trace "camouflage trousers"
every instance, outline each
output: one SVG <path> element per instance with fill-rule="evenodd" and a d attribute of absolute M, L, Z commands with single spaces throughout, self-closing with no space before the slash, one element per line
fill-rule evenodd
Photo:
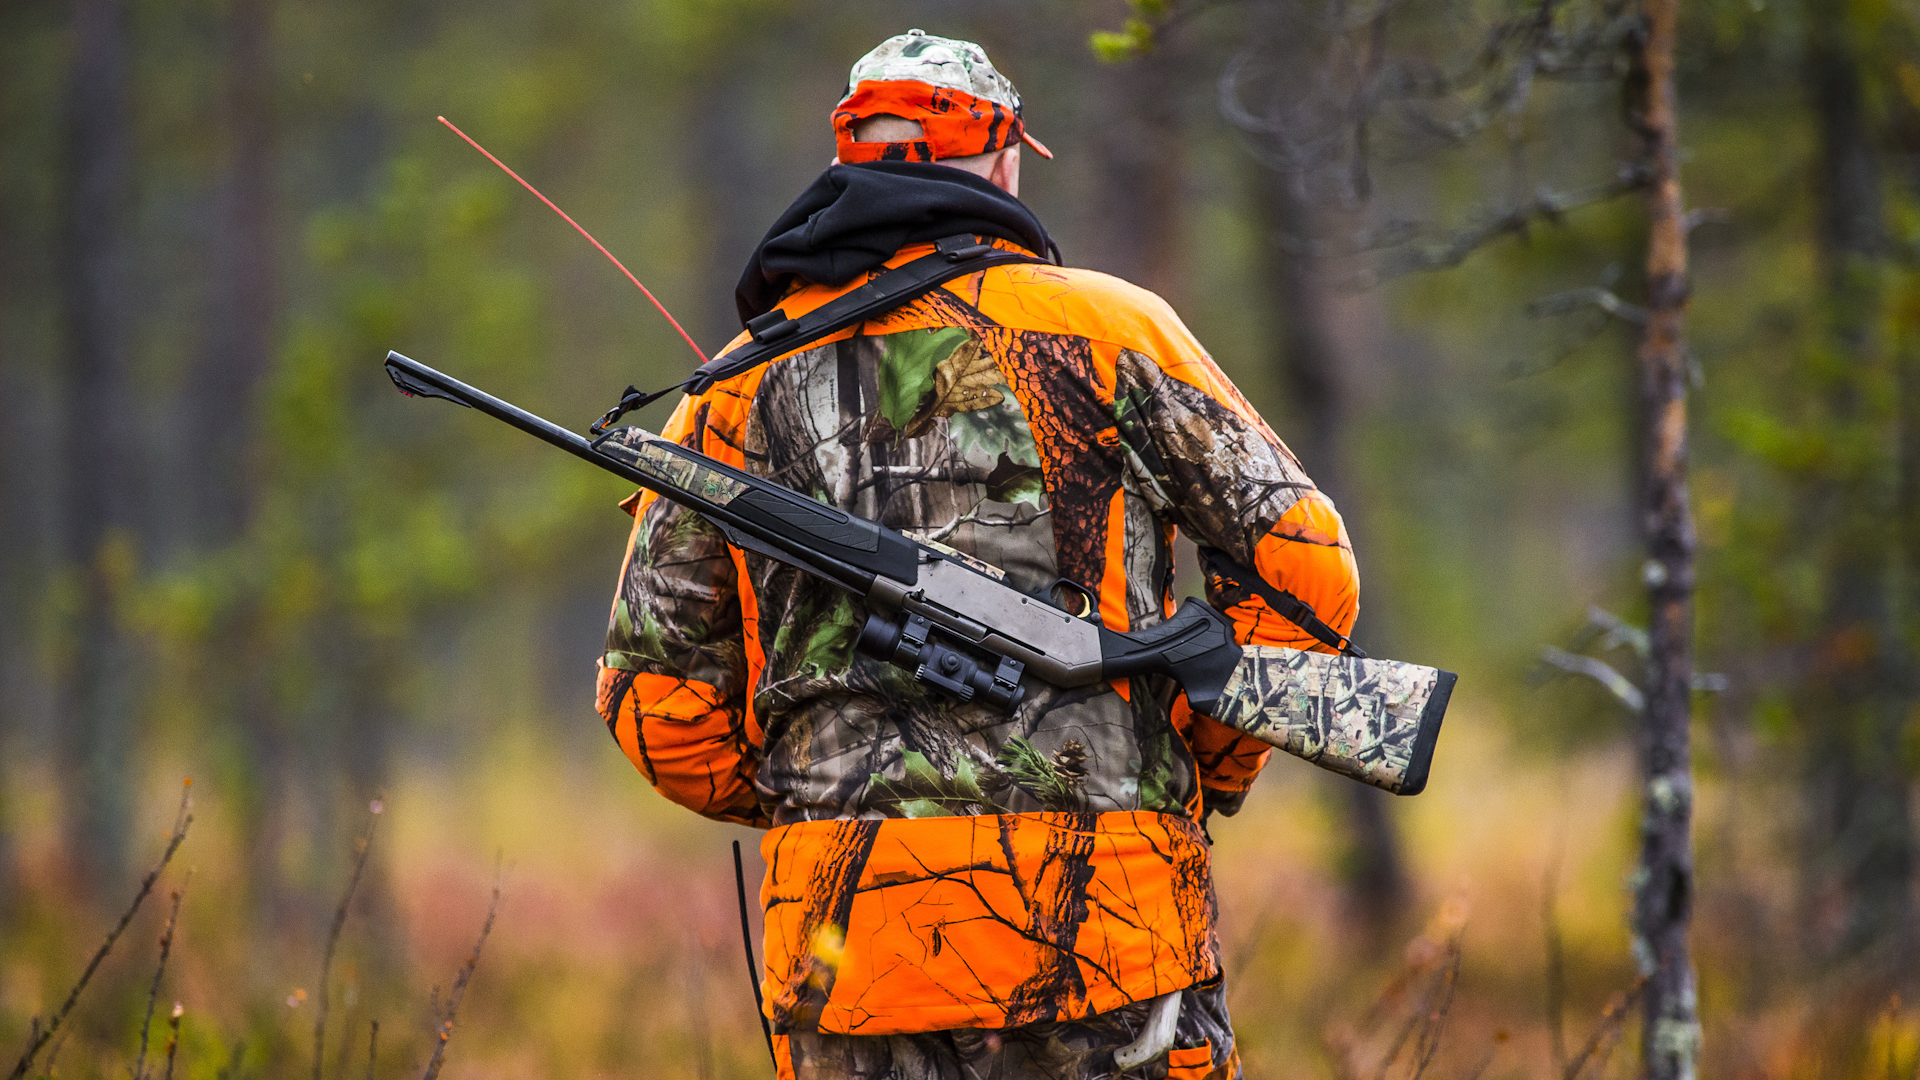
<path fill-rule="evenodd" d="M 1151 1002 L 1139 1002 L 1113 1011 L 1066 1022 L 1040 1023 L 996 1031 L 970 1029 L 878 1036 L 795 1033 L 785 1039 L 794 1080 L 1122 1080 L 1113 1063 L 1114 1052 L 1135 1040 L 1146 1023 Z M 1184 991 L 1173 1051 L 1124 1074 L 1125 1080 L 1241 1080 L 1222 979 Z"/>

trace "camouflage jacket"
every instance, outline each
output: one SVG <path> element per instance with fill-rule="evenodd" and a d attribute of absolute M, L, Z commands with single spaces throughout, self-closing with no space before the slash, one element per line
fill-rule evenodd
<path fill-rule="evenodd" d="M 854 652 L 865 606 L 798 571 L 733 547 L 703 518 L 644 492 L 625 503 L 636 519 L 600 669 L 598 704 L 618 744 L 662 795 L 712 818 L 765 828 L 768 1010 L 783 1029 L 871 1033 L 990 1027 L 1087 1015 L 1207 980 L 1218 973 L 1206 848 L 1197 824 L 1205 804 L 1231 813 L 1270 753 L 1264 745 L 1190 712 L 1172 682 L 1143 677 L 1069 691 L 1035 684 L 1014 716 L 932 694 L 904 671 Z M 1042 593 L 1063 577 L 1096 596 L 1105 626 L 1146 628 L 1171 614 L 1175 528 L 1225 551 L 1347 633 L 1357 611 L 1357 573 L 1340 518 L 1290 453 L 1158 297 L 1102 273 L 1019 264 L 963 277 L 896 311 L 683 400 L 662 434 L 812 497 L 1002 568 L 1017 589 Z M 1308 649 L 1318 644 L 1254 598 L 1213 596 L 1248 642 Z M 781 304 L 794 317 L 861 283 L 802 287 Z M 890 266 L 927 253 L 925 245 L 901 250 Z"/>

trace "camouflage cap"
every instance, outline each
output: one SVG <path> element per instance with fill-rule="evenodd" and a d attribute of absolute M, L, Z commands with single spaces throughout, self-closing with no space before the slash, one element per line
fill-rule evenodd
<path fill-rule="evenodd" d="M 853 64 L 846 92 L 832 115 L 840 161 L 907 160 L 927 161 L 988 153 L 1022 141 L 1048 159 L 1052 153 L 1024 130 L 1020 96 L 1011 82 L 995 69 L 979 44 L 936 36 L 915 29 L 888 39 Z M 921 124 L 922 138 L 903 142 L 855 142 L 850 131 L 855 122 L 878 115 L 895 115 Z"/>

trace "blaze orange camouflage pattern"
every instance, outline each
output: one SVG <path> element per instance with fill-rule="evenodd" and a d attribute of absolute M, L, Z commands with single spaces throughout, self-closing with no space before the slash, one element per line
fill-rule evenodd
<path fill-rule="evenodd" d="M 854 652 L 865 606 L 800 571 L 728 545 L 716 526 L 644 492 L 625 503 L 636 519 L 601 664 L 598 705 L 620 747 L 663 796 L 715 819 L 764 828 L 767 1011 L 793 1048 L 838 1035 L 900 1036 L 904 1055 L 924 1033 L 1064 1026 L 1061 1047 L 1157 994 L 1218 984 L 1220 971 L 1203 811 L 1234 812 L 1271 751 L 1265 744 L 1192 712 L 1170 680 L 1144 676 L 1070 691 L 1034 684 L 1013 716 L 939 697 L 903 670 Z M 1171 614 L 1175 529 L 1215 547 L 1307 603 L 1343 635 L 1357 615 L 1358 576 L 1339 514 L 1160 298 L 1101 273 L 1015 264 L 958 279 L 896 311 L 683 400 L 661 435 L 817 499 L 999 568 L 1019 590 L 1044 595 L 1062 578 L 1087 591 L 1106 627 L 1148 628 Z M 1230 1030 L 1196 1002 L 1176 1044 L 1185 1075 L 1235 1075 Z M 1324 652 L 1324 647 L 1252 596 L 1213 596 L 1245 643 Z M 793 318 L 862 283 L 803 287 L 780 305 Z M 889 266 L 927 254 L 924 244 L 901 250 Z"/>

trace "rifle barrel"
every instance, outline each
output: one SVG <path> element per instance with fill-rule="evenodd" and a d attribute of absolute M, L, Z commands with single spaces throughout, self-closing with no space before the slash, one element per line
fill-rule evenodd
<path fill-rule="evenodd" d="M 476 409 L 602 468 L 618 465 L 595 451 L 586 438 L 397 352 L 390 350 L 384 363 L 390 373 L 403 372 L 408 379 L 395 379 L 407 393 L 419 393 L 423 389 L 440 392 L 431 394 Z M 644 484 L 646 479 L 637 473 L 627 479 Z"/>
<path fill-rule="evenodd" d="M 598 450 L 589 439 L 392 350 L 384 362 L 389 376 L 404 394 L 445 399 L 482 412 L 637 485 L 680 504 L 711 520 L 770 546 L 769 554 L 863 598 L 873 588 L 874 572 L 838 559 L 724 506 L 714 504 Z M 723 464 L 714 462 L 711 467 L 725 469 Z M 753 483 L 765 483 L 747 476 Z"/>

